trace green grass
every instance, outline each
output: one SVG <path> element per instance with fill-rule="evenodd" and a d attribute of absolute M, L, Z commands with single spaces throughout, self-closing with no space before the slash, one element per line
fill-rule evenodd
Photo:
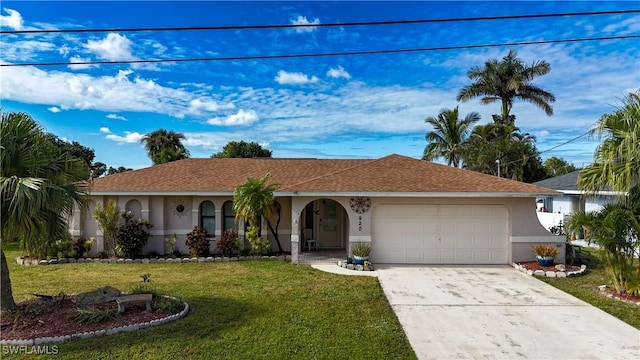
<path fill-rule="evenodd" d="M 609 280 L 597 258 L 593 256 L 589 256 L 588 271 L 586 275 L 568 278 L 547 278 L 545 277 L 537 278 L 598 308 L 616 317 L 640 330 L 640 306 L 605 297 L 599 294 L 598 286 L 611 284 Z M 593 254 L 596 250 L 591 250 Z"/>
<path fill-rule="evenodd" d="M 192 359 L 362 359 L 370 358 L 411 359 L 416 357 L 376 278 L 328 274 L 305 266 L 298 266 L 278 261 L 247 261 L 228 263 L 144 264 L 65 264 L 50 266 L 19 266 L 14 259 L 21 254 L 15 245 L 4 246 L 9 264 L 15 300 L 20 301 L 32 298 L 30 293 L 55 294 L 62 292 L 74 294 L 109 285 L 126 292 L 141 284 L 141 274 L 151 273 L 151 285 L 161 292 L 181 298 L 190 304 L 192 311 L 187 317 L 169 324 L 136 332 L 69 342 L 59 344 L 59 357 L 65 359 L 150 359 L 169 358 Z"/>

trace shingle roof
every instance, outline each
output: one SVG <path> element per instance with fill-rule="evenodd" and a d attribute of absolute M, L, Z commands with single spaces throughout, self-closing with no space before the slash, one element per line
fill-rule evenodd
<path fill-rule="evenodd" d="M 271 182 L 281 184 L 279 192 L 392 193 L 508 193 L 547 194 L 555 192 L 542 187 L 447 166 L 394 154 L 378 159 L 284 159 L 272 158 L 234 159 L 187 159 L 137 170 L 94 179 L 92 189 L 93 193 L 142 192 L 148 193 L 185 192 L 231 192 L 249 177 L 259 178 L 270 172 Z"/>
<path fill-rule="evenodd" d="M 551 189 L 558 190 L 580 190 L 577 185 L 580 170 L 576 170 L 576 171 L 562 175 L 550 178 L 533 183 L 533 184 Z"/>

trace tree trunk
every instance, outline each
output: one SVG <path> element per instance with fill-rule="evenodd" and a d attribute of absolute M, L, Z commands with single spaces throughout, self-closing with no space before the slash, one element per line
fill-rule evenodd
<path fill-rule="evenodd" d="M 277 230 L 277 226 L 275 231 L 268 219 L 267 220 L 267 224 L 276 241 L 278 248 L 280 253 L 284 252 L 283 251 L 278 235 Z"/>
<path fill-rule="evenodd" d="M 11 283 L 8 266 L 6 258 L 4 251 L 1 251 L 0 276 L 0 310 L 5 310 L 14 309 L 16 305 L 13 297 Z"/>

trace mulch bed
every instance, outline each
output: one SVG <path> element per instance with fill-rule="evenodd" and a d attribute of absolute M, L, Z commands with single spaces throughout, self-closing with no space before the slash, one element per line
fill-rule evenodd
<path fill-rule="evenodd" d="M 22 302 L 18 304 L 20 311 L 11 313 L 3 313 L 0 325 L 0 339 L 4 340 L 31 339 L 43 337 L 56 337 L 119 327 L 147 322 L 152 320 L 164 318 L 171 315 L 155 311 L 146 312 L 145 304 L 127 304 L 126 311 L 115 319 L 95 324 L 77 323 L 72 318 L 77 307 L 74 296 L 67 296 L 60 300 L 48 300 L 47 305 L 41 305 L 46 310 L 39 314 L 24 311 L 25 307 L 36 302 L 45 302 L 41 299 L 35 299 Z M 113 301 L 100 306 L 117 309 L 117 303 Z"/>
<path fill-rule="evenodd" d="M 558 272 L 559 270 L 555 268 L 555 265 L 549 266 L 542 266 L 536 261 L 532 261 L 530 262 L 519 262 L 519 264 L 523 266 L 528 270 L 537 271 L 535 270 L 551 271 Z M 565 272 L 573 272 L 580 271 L 580 266 L 565 265 Z"/>

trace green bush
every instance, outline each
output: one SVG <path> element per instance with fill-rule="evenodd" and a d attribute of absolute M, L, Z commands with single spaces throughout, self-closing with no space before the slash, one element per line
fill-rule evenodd
<path fill-rule="evenodd" d="M 117 250 L 124 256 L 131 258 L 137 257 L 151 236 L 149 229 L 154 226 L 148 221 L 139 219 L 133 221 L 131 212 L 125 212 L 122 216 L 125 220 L 125 224 L 118 227 L 116 238 Z"/>
<path fill-rule="evenodd" d="M 259 231 L 258 227 L 254 226 L 249 226 L 248 230 L 245 234 L 245 236 L 248 240 L 251 247 L 251 255 L 261 255 L 267 252 L 271 249 L 271 244 L 268 240 L 258 236 L 258 231 Z"/>
<path fill-rule="evenodd" d="M 111 308 L 77 308 L 73 316 L 72 315 L 73 320 L 79 323 L 86 323 L 95 324 L 114 319 L 119 316 L 117 309 Z"/>
<path fill-rule="evenodd" d="M 190 251 L 191 256 L 205 256 L 209 254 L 209 241 L 207 238 L 207 232 L 205 228 L 197 226 L 186 235 L 186 244 Z"/>
<path fill-rule="evenodd" d="M 226 229 L 220 239 L 216 245 L 218 249 L 222 256 L 233 256 L 239 254 L 240 250 L 239 238 L 237 230 L 233 229 Z"/>

